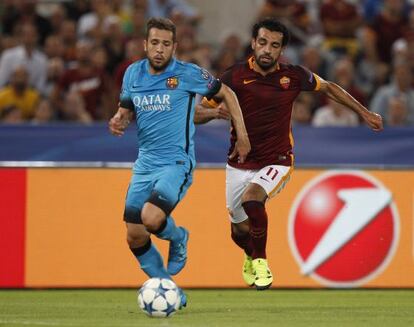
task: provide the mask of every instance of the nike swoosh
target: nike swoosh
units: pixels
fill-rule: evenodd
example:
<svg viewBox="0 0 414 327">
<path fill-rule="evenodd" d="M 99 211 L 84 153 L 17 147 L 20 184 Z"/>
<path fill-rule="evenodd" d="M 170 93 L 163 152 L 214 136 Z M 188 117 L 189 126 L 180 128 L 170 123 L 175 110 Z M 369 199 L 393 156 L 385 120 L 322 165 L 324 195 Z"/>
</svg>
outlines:
<svg viewBox="0 0 414 327">
<path fill-rule="evenodd" d="M 251 80 L 243 80 L 243 84 L 244 84 L 246 85 L 251 83 L 257 80 L 255 79 Z"/>
<path fill-rule="evenodd" d="M 267 182 L 269 182 L 267 179 L 262 177 L 261 175 L 260 178 L 261 179 L 262 179 L 266 181 Z"/>
</svg>

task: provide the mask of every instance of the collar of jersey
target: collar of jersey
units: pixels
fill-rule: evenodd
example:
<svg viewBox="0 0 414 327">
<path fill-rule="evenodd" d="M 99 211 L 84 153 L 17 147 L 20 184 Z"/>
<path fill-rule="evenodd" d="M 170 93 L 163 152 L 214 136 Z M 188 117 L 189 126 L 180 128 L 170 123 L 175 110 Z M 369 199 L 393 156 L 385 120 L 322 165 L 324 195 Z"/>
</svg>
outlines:
<svg viewBox="0 0 414 327">
<path fill-rule="evenodd" d="M 250 69 L 256 73 L 259 74 L 261 73 L 256 72 L 254 69 L 253 62 L 254 64 L 254 56 L 250 56 L 252 57 L 249 57 L 247 61 Z M 278 62 L 277 65 L 276 70 L 272 73 L 279 71 L 280 69 L 280 65 Z"/>
</svg>

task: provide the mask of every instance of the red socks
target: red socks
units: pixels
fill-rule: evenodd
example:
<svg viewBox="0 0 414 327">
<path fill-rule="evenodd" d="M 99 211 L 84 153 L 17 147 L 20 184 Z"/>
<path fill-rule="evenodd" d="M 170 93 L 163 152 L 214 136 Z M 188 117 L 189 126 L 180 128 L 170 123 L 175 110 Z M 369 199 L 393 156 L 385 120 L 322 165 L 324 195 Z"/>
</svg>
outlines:
<svg viewBox="0 0 414 327">
<path fill-rule="evenodd" d="M 249 218 L 250 224 L 250 238 L 253 250 L 251 255 L 253 259 L 260 258 L 266 258 L 266 251 L 267 233 L 268 219 L 264 204 L 259 201 L 247 201 L 242 204 L 245 211 Z M 239 244 L 235 241 L 239 246 Z"/>
<path fill-rule="evenodd" d="M 243 249 L 248 256 L 252 256 L 253 248 L 252 241 L 251 243 L 251 238 L 249 233 L 243 234 L 238 234 L 234 233 L 233 228 L 231 231 L 231 236 L 234 242 L 242 249 Z"/>
</svg>

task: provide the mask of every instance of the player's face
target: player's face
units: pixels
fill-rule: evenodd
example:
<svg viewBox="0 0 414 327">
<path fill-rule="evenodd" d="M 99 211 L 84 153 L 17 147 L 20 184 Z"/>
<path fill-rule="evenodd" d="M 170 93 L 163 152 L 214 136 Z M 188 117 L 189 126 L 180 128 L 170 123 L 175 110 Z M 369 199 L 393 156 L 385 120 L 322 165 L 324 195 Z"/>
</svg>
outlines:
<svg viewBox="0 0 414 327">
<path fill-rule="evenodd" d="M 152 28 L 149 32 L 147 40 L 144 41 L 144 48 L 150 63 L 151 68 L 156 72 L 162 72 L 168 65 L 171 59 L 175 52 L 177 44 L 173 40 L 173 34 L 171 31 L 156 29 L 158 28 Z"/>
<path fill-rule="evenodd" d="M 282 44 L 283 38 L 283 34 L 279 32 L 275 31 L 270 31 L 264 28 L 260 28 L 258 32 L 257 38 L 252 40 L 252 48 L 254 52 L 255 61 L 260 68 L 265 71 L 271 70 L 275 67 L 283 49 Z"/>
</svg>

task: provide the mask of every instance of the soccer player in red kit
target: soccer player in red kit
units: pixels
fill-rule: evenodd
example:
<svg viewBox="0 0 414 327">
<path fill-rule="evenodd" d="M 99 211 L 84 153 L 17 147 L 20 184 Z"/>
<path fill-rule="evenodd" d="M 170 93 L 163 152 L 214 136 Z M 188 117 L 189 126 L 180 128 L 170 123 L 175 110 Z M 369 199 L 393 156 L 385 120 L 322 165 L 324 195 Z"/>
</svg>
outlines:
<svg viewBox="0 0 414 327">
<path fill-rule="evenodd" d="M 259 290 L 268 289 L 272 283 L 273 277 L 266 260 L 266 249 L 268 217 L 265 208 L 265 202 L 283 189 L 290 177 L 294 165 L 293 140 L 291 130 L 291 116 L 293 102 L 301 91 L 319 91 L 324 93 L 330 98 L 346 106 L 358 114 L 372 130 L 379 131 L 383 128 L 381 116 L 368 110 L 340 87 L 334 83 L 325 80 L 301 66 L 279 63 L 278 59 L 288 43 L 289 33 L 285 26 L 273 19 L 268 18 L 253 25 L 251 46 L 254 54 L 245 62 L 234 65 L 223 74 L 221 80 L 235 92 L 239 100 L 251 145 L 251 150 L 245 161 L 241 163 L 236 156 L 234 151 L 237 138 L 233 128 L 231 132 L 231 143 L 226 171 L 226 202 L 231 222 L 231 238 L 246 253 L 242 271 L 245 282 Z M 225 116 L 226 109 L 222 103 L 205 99 L 196 109 L 195 123 L 204 123 L 214 118 Z"/>
</svg>

